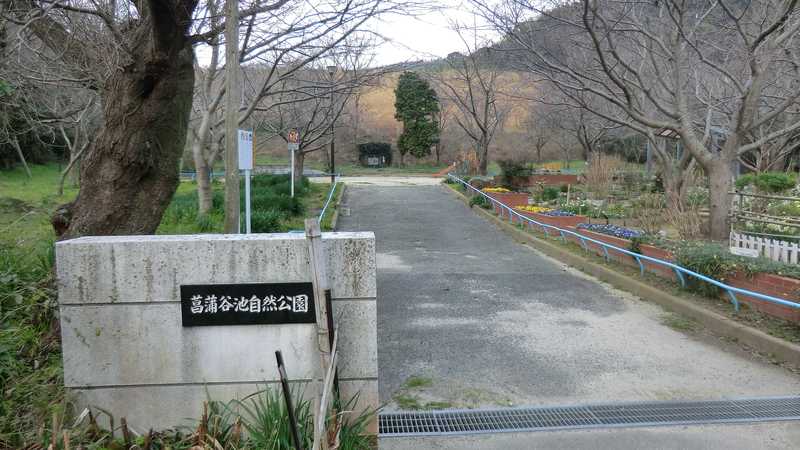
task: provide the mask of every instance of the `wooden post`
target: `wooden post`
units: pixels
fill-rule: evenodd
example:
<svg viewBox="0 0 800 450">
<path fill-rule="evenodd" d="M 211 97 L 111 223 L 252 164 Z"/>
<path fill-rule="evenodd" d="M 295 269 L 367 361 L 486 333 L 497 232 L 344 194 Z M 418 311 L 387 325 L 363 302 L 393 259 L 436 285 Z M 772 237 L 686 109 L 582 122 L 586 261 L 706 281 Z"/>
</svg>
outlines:
<svg viewBox="0 0 800 450">
<path fill-rule="evenodd" d="M 331 355 L 331 350 L 328 332 L 328 313 L 325 300 L 325 292 L 328 288 L 326 263 L 320 227 L 316 219 L 310 218 L 305 220 L 305 230 L 308 243 L 309 258 L 314 294 L 316 314 L 316 323 L 317 341 L 320 358 L 319 386 L 320 392 L 314 399 L 314 430 L 324 429 L 325 414 L 320 412 L 321 396 L 324 392 L 324 377 L 328 372 L 331 365 L 330 359 Z M 326 450 L 328 446 L 326 439 L 321 439 L 320 448 Z"/>
<path fill-rule="evenodd" d="M 240 99 L 240 88 L 238 45 L 238 0 L 226 0 L 226 10 L 225 39 L 226 43 L 225 56 L 225 140 L 225 214 L 224 233 L 237 233 L 239 229 L 239 212 L 240 206 L 239 191 L 238 146 L 238 122 Z"/>
</svg>

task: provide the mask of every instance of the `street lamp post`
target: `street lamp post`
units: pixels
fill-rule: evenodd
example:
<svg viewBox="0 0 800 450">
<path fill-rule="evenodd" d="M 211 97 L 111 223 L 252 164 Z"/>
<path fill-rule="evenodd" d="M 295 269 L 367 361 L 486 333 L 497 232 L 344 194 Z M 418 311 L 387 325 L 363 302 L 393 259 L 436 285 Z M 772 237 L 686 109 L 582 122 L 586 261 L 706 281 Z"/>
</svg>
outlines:
<svg viewBox="0 0 800 450">
<path fill-rule="evenodd" d="M 330 168 L 331 184 L 333 185 L 335 181 L 335 121 L 333 97 L 334 85 L 334 77 L 337 67 L 332 65 L 327 67 L 327 71 L 329 76 L 330 84 L 330 149 Z"/>
</svg>

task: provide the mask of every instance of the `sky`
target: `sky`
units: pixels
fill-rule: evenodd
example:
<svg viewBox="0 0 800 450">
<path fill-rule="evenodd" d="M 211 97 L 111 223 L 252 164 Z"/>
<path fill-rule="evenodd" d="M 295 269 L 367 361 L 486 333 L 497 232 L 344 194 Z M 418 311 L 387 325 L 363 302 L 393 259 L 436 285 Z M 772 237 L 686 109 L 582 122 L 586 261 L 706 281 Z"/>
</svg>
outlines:
<svg viewBox="0 0 800 450">
<path fill-rule="evenodd" d="M 477 43 L 482 46 L 489 40 L 497 40 L 498 34 L 488 30 L 483 20 L 472 13 L 468 2 L 460 0 L 440 0 L 429 2 L 437 8 L 415 16 L 396 14 L 387 14 L 372 20 L 367 27 L 373 32 L 381 36 L 384 41 L 374 51 L 374 56 L 370 66 L 375 67 L 410 61 L 429 60 L 444 57 L 453 52 L 466 52 L 465 43 L 454 29 L 456 25 L 472 29 L 479 28 Z M 207 65 L 210 59 L 210 50 L 204 46 L 198 46 L 195 51 L 201 65 Z M 475 48 L 475 36 L 471 30 L 464 34 L 470 42 L 471 47 Z"/>
<path fill-rule="evenodd" d="M 469 5 L 459 0 L 441 0 L 435 3 L 442 8 L 419 16 L 387 15 L 373 23 L 373 29 L 388 40 L 377 49 L 375 60 L 372 64 L 378 66 L 406 61 L 423 59 L 428 60 L 443 57 L 454 51 L 465 52 L 466 48 L 458 33 L 452 29 L 454 23 L 470 27 L 482 25 L 483 21 L 472 14 Z M 480 38 L 491 39 L 495 37 L 484 33 Z M 470 34 L 469 39 L 474 39 Z"/>
</svg>

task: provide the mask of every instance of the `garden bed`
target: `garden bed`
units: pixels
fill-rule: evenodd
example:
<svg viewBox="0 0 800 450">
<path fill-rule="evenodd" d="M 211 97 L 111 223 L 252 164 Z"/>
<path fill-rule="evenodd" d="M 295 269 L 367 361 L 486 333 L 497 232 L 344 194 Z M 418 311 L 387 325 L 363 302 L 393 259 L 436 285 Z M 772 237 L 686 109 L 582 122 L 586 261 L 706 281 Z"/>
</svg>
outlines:
<svg viewBox="0 0 800 450">
<path fill-rule="evenodd" d="M 562 228 L 575 228 L 580 223 L 586 222 L 587 220 L 586 216 L 574 215 L 550 215 L 543 213 L 532 212 L 521 210 L 517 210 L 517 212 L 538 222 Z"/>
<path fill-rule="evenodd" d="M 800 303 L 800 280 L 767 273 L 756 273 L 749 276 L 741 271 L 727 277 L 722 281 L 732 286 Z M 800 323 L 800 310 L 766 301 L 742 294 L 736 294 L 737 300 L 763 313 L 796 323 Z M 577 229 L 579 234 L 628 250 L 633 248 L 630 240 L 582 229 Z M 674 255 L 670 251 L 646 244 L 639 244 L 640 254 L 670 262 L 674 262 Z M 663 265 L 642 260 L 646 270 L 662 277 L 675 281 L 677 280 L 674 271 L 670 268 Z M 612 249 L 608 249 L 609 258 L 617 262 L 634 267 L 638 267 L 636 260 L 631 256 Z M 588 249 L 600 256 L 604 256 L 603 250 L 599 244 L 587 242 Z M 722 290 L 720 296 L 728 300 L 728 294 Z M 580 245 L 580 239 L 572 237 L 572 240 Z"/>
<path fill-rule="evenodd" d="M 526 206 L 529 204 L 530 194 L 526 192 L 486 192 L 486 195 L 510 207 L 522 206 Z M 503 208 L 493 203 L 494 212 L 499 215 L 503 216 L 508 214 Z"/>
<path fill-rule="evenodd" d="M 502 176 L 499 175 L 494 177 L 494 183 L 501 184 L 507 181 L 511 183 L 515 186 L 534 186 L 538 184 L 541 184 L 549 186 L 558 186 L 578 183 L 578 176 L 573 174 L 564 174 L 557 173 L 553 174 L 535 174 L 527 176 L 513 176 L 507 180 Z"/>
</svg>

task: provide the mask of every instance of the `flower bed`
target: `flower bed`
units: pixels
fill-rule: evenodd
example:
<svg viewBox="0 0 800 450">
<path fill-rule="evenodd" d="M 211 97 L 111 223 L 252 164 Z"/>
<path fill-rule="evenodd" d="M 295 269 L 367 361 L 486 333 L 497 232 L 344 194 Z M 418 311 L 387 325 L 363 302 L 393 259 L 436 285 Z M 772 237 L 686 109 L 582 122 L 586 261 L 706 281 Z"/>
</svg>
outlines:
<svg viewBox="0 0 800 450">
<path fill-rule="evenodd" d="M 578 224 L 586 221 L 588 219 L 584 216 L 580 216 L 557 210 L 553 210 L 546 208 L 536 207 L 520 208 L 514 208 L 519 212 L 525 216 L 530 218 L 538 222 L 562 228 L 575 228 Z"/>
<path fill-rule="evenodd" d="M 612 236 L 625 239 L 630 239 L 640 237 L 644 234 L 640 231 L 631 229 L 615 225 L 607 224 L 600 224 L 580 223 L 577 228 L 587 229 L 587 230 Z"/>
<path fill-rule="evenodd" d="M 575 213 L 558 209 L 554 209 L 556 210 L 551 210 L 544 213 L 545 215 L 557 217 L 577 216 Z"/>
<path fill-rule="evenodd" d="M 514 185 L 521 186 L 533 186 L 540 184 L 551 186 L 556 186 L 572 184 L 579 184 L 578 176 L 573 174 L 557 173 L 552 173 L 550 174 L 544 173 L 542 174 L 534 174 L 527 176 L 514 176 L 507 180 L 500 175 L 495 176 L 494 179 L 496 183 L 501 183 L 505 181 L 508 181 Z"/>
<path fill-rule="evenodd" d="M 520 205 L 514 210 L 539 222 L 556 226 L 560 228 L 568 228 L 572 226 L 561 222 L 555 222 L 553 220 L 578 219 L 582 222 L 575 225 L 576 232 L 580 235 L 630 251 L 637 247 L 641 255 L 669 262 L 675 262 L 675 254 L 667 250 L 647 244 L 639 243 L 635 247 L 629 237 L 634 238 L 643 236 L 641 232 L 614 225 L 582 223 L 587 219 L 583 216 L 555 215 L 548 215 L 545 207 L 520 207 L 526 205 Z M 800 302 L 800 279 L 790 278 L 770 273 L 760 272 L 750 275 L 743 272 L 738 272 L 719 280 L 732 286 L 795 302 Z M 800 324 L 800 310 L 766 301 L 742 294 L 735 294 L 740 302 L 766 314 Z M 642 259 L 642 263 L 647 271 L 674 281 L 678 281 L 672 268 Z M 632 267 L 639 268 L 636 258 L 631 255 L 608 248 L 609 259 Z M 602 245 L 586 241 L 587 249 L 599 256 L 606 256 Z M 568 239 L 580 245 L 582 239 L 568 234 Z M 527 203 L 527 195 L 521 193 L 495 194 L 496 195 L 523 194 Z M 728 299 L 727 293 L 722 291 L 723 298 Z M 529 212 L 533 210 L 542 212 Z"/>
<path fill-rule="evenodd" d="M 519 206 L 527 206 L 529 203 L 529 194 L 526 192 L 485 192 L 488 196 L 512 208 Z M 501 216 L 507 215 L 507 211 L 505 209 L 498 206 L 493 203 L 494 212 Z"/>
<path fill-rule="evenodd" d="M 528 205 L 524 206 L 520 206 L 514 207 L 514 209 L 522 212 L 539 213 L 547 213 L 553 211 L 551 208 L 534 205 Z"/>
</svg>

